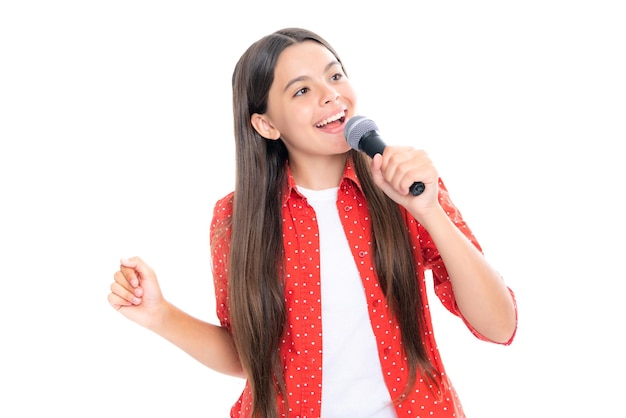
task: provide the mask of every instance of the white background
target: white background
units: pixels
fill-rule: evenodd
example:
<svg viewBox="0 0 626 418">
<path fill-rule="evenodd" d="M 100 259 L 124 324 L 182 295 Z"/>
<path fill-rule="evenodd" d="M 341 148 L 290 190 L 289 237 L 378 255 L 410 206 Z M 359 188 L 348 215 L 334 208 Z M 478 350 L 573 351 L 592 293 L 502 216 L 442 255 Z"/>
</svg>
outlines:
<svg viewBox="0 0 626 418">
<path fill-rule="evenodd" d="M 623 416 L 624 332 L 621 288 L 624 282 L 624 141 L 626 137 L 626 15 L 617 1 L 447 1 L 414 3 L 402 1 L 308 2 L 16 1 L 0 4 L 0 336 L 0 417 L 62 416 L 67 417 L 225 417 L 242 390 L 242 381 L 211 372 L 159 337 L 122 318 L 105 300 L 120 257 L 139 255 L 157 270 L 164 293 L 176 305 L 205 320 L 216 322 L 207 233 L 215 201 L 232 189 L 234 172 L 230 80 L 235 61 L 249 44 L 265 34 L 286 26 L 304 26 L 321 34 L 336 47 L 359 94 L 361 113 L 374 118 L 387 142 L 426 148 L 487 256 L 518 295 L 520 328 L 513 346 L 503 347 L 478 341 L 433 299 L 436 334 L 446 365 L 470 418 Z"/>
</svg>

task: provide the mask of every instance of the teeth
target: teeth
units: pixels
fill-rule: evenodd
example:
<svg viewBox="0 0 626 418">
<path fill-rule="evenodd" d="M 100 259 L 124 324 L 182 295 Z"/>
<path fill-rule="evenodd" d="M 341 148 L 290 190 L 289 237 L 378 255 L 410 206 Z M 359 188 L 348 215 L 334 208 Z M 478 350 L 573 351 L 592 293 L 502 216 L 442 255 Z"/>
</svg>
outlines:
<svg viewBox="0 0 626 418">
<path fill-rule="evenodd" d="M 328 118 L 316 125 L 316 127 L 322 127 L 345 116 L 345 112 L 343 111 L 339 113 L 329 118 Z"/>
</svg>

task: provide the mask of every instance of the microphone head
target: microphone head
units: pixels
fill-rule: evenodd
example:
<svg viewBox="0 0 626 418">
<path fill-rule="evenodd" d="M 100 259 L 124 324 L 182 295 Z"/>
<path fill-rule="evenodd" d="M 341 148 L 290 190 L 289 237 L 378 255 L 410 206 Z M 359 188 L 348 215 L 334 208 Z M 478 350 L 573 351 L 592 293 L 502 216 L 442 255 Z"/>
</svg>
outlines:
<svg viewBox="0 0 626 418">
<path fill-rule="evenodd" d="M 361 139 L 367 132 L 379 130 L 378 129 L 377 125 L 370 119 L 363 116 L 354 116 L 349 119 L 344 128 L 344 135 L 349 145 L 354 149 L 358 151 L 360 150 L 359 144 Z"/>
</svg>

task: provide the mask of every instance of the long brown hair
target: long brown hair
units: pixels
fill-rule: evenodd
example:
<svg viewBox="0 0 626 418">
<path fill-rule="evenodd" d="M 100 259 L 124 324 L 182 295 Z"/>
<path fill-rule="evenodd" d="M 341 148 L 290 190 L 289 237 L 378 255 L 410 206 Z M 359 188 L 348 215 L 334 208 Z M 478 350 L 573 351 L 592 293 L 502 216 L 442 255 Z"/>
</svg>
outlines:
<svg viewBox="0 0 626 418">
<path fill-rule="evenodd" d="M 255 113 L 264 114 L 267 110 L 268 96 L 274 77 L 275 66 L 281 52 L 290 45 L 308 40 L 318 42 L 332 52 L 341 64 L 339 56 L 325 40 L 313 32 L 297 28 L 287 28 L 262 38 L 250 46 L 237 63 L 232 77 L 234 124 L 234 133 L 236 144 L 236 177 L 232 216 L 222 228 L 230 230 L 231 238 L 229 265 L 229 304 L 233 338 L 253 396 L 252 416 L 272 418 L 278 415 L 277 401 L 279 393 L 286 400 L 279 345 L 286 321 L 283 281 L 284 253 L 281 222 L 282 196 L 286 183 L 287 149 L 281 140 L 267 140 L 260 136 L 251 125 L 251 116 Z M 362 152 L 348 151 L 367 200 L 372 221 L 373 241 L 377 274 L 401 331 L 404 351 L 409 365 L 409 380 L 404 394 L 412 389 L 418 373 L 439 388 L 439 377 L 420 338 L 425 332 L 416 268 L 412 252 L 412 246 L 401 211 L 373 182 L 369 166 L 369 159 Z"/>
</svg>

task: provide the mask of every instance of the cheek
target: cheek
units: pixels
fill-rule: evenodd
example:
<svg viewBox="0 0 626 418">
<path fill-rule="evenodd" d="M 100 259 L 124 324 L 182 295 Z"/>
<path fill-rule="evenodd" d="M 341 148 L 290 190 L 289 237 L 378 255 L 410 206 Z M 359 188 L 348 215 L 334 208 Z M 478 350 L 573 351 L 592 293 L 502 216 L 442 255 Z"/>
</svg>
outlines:
<svg viewBox="0 0 626 418">
<path fill-rule="evenodd" d="M 314 107 L 309 104 L 305 104 L 303 100 L 293 104 L 289 107 L 284 109 L 284 113 L 281 115 L 281 119 L 285 127 L 292 132 L 300 130 L 311 126 L 313 122 L 314 112 Z"/>
<path fill-rule="evenodd" d="M 357 95 L 351 84 L 345 84 L 339 91 L 340 95 L 349 101 L 354 105 L 356 104 L 357 99 Z"/>
</svg>

